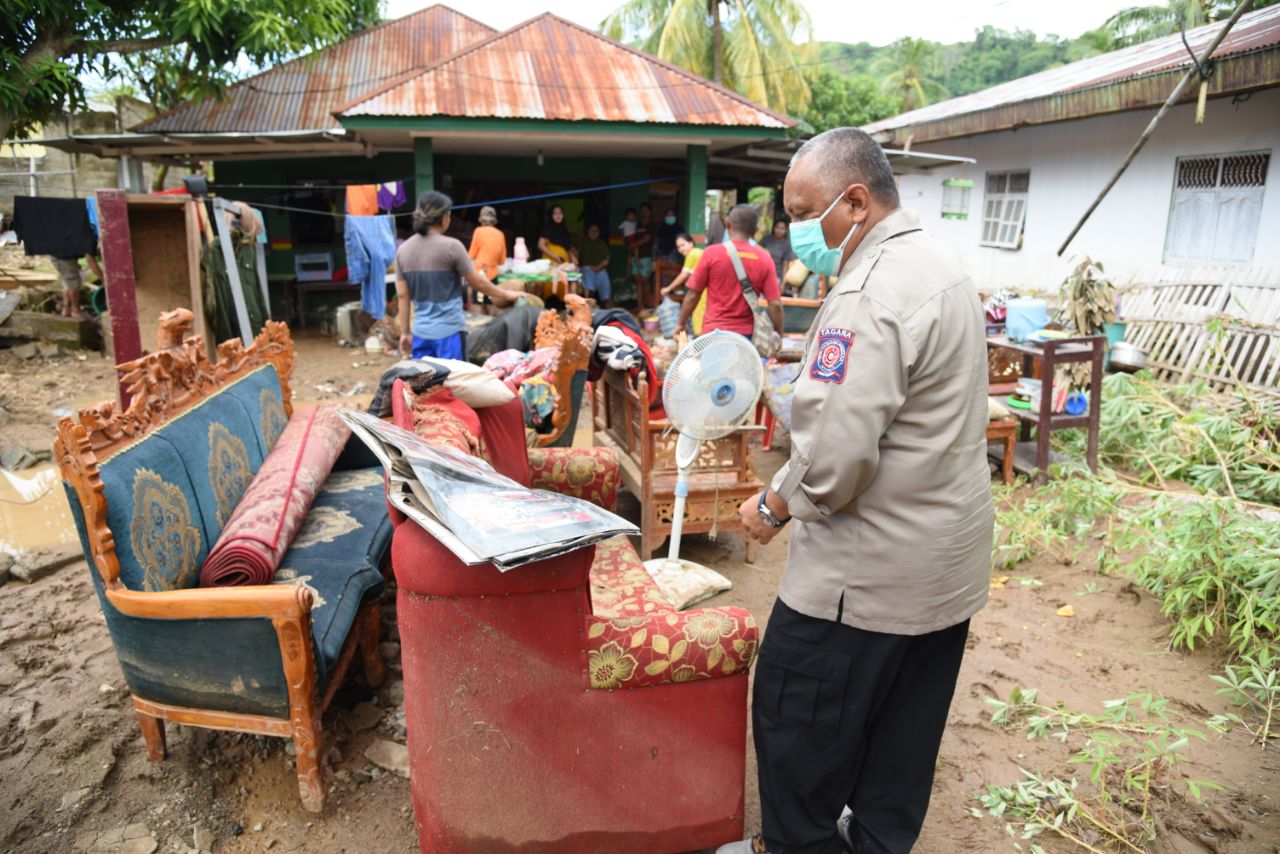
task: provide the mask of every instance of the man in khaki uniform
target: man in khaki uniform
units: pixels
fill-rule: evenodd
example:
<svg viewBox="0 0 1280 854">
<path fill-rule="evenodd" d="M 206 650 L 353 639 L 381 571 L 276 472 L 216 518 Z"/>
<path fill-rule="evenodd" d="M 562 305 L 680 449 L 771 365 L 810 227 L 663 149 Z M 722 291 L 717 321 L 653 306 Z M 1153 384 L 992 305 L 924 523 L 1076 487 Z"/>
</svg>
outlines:
<svg viewBox="0 0 1280 854">
<path fill-rule="evenodd" d="M 722 852 L 837 854 L 843 845 L 856 852 L 908 852 L 917 837 L 927 809 L 936 757 L 967 637 L 969 619 L 988 599 L 993 510 L 985 442 L 987 371 L 983 316 L 974 284 L 952 255 L 922 230 L 918 216 L 900 209 L 891 169 L 880 147 L 862 131 L 845 128 L 818 135 L 797 152 L 785 182 L 784 201 L 792 220 L 792 247 L 810 270 L 838 276 L 811 328 L 793 404 L 792 456 L 764 493 L 743 503 L 740 512 L 749 535 L 766 543 L 792 519 L 786 572 L 760 650 L 753 697 L 753 728 L 758 760 L 763 834 L 722 848 Z"/>
</svg>

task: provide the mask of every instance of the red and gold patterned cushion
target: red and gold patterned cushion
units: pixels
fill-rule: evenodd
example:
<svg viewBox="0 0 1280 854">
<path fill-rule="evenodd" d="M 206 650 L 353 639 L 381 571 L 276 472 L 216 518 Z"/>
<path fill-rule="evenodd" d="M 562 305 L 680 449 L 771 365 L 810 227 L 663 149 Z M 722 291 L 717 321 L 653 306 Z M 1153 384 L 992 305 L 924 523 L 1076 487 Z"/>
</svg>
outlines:
<svg viewBox="0 0 1280 854">
<path fill-rule="evenodd" d="M 754 658 L 758 640 L 754 619 L 748 611 L 738 608 L 713 608 L 682 613 L 673 611 L 647 616 L 608 619 L 592 616 L 588 622 L 588 674 L 591 687 L 597 689 L 632 688 L 700 680 L 746 672 Z"/>
<path fill-rule="evenodd" d="M 480 431 L 478 419 L 473 411 L 454 397 L 450 391 L 442 386 L 436 386 L 413 398 L 413 433 L 431 442 L 453 448 L 459 451 L 484 457 L 483 446 L 479 436 Z"/>
<path fill-rule="evenodd" d="M 615 451 L 609 448 L 529 448 L 528 457 L 533 487 L 583 499 L 611 511 L 615 509 L 619 479 L 619 467 Z"/>
<path fill-rule="evenodd" d="M 747 670 L 755 657 L 758 631 L 750 612 L 737 608 L 702 609 L 683 613 L 674 611 L 643 566 L 629 540 L 620 537 L 598 544 L 590 575 L 593 613 L 587 620 L 588 669 L 591 687 L 602 689 L 641 687 L 711 678 Z"/>
</svg>

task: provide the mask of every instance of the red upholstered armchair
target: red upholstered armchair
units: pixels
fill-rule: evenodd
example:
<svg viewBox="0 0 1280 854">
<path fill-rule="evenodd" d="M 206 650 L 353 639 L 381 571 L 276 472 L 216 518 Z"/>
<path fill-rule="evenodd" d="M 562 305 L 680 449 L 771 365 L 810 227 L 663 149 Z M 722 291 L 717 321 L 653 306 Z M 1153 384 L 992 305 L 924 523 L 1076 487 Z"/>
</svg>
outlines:
<svg viewBox="0 0 1280 854">
<path fill-rule="evenodd" d="M 747 673 L 755 652 L 758 631 L 749 612 L 733 608 L 672 611 L 624 537 L 502 574 L 493 565 L 465 566 L 417 524 L 404 521 L 393 536 L 392 561 L 396 573 L 414 806 L 422 851 L 665 852 L 696 850 L 740 837 L 743 829 Z M 502 472 L 526 483 L 581 495 L 610 507 L 616 495 L 618 468 L 611 451 L 550 448 L 524 452 L 519 402 L 475 413 L 482 421 L 478 448 Z M 416 399 L 397 389 L 393 404 L 396 422 L 437 440 L 476 446 L 430 396 Z"/>
</svg>

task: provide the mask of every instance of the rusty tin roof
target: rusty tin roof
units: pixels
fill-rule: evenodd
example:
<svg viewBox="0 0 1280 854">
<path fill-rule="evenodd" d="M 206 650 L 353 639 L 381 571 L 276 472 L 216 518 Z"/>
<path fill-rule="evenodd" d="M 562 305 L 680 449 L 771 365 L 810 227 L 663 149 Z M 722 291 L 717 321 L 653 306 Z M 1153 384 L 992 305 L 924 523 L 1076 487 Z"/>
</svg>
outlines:
<svg viewBox="0 0 1280 854">
<path fill-rule="evenodd" d="M 866 125 L 862 128 L 888 144 L 912 138 L 914 142 L 924 142 L 1156 106 L 1167 98 L 1175 79 L 1193 63 L 1179 35 L 1173 35 L 1062 66 Z M 1213 57 L 1217 67 L 1209 82 L 1210 95 L 1221 95 L 1280 85 L 1280 4 L 1245 14 L 1227 35 Z M 1200 26 L 1186 33 L 1187 41 L 1197 56 L 1205 50 L 1223 23 Z M 1187 98 L 1195 98 L 1195 87 L 1190 88 Z"/>
<path fill-rule="evenodd" d="M 793 127 L 794 121 L 689 72 L 558 17 L 547 13 L 468 47 L 407 80 L 394 81 L 335 110 L 341 116 L 503 118 L 778 128 Z"/>
<path fill-rule="evenodd" d="M 229 87 L 224 98 L 185 103 L 133 128 L 140 132 L 244 132 L 322 130 L 340 127 L 333 114 L 336 107 L 399 80 L 496 33 L 495 29 L 439 3 L 399 19 L 385 22 L 307 56 L 281 64 Z"/>
</svg>

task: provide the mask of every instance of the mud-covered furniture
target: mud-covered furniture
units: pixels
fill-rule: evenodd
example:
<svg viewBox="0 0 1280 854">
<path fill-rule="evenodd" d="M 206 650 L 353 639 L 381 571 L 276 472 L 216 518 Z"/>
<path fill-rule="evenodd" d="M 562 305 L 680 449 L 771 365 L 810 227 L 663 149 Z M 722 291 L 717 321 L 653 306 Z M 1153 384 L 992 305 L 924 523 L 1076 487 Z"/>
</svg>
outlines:
<svg viewBox="0 0 1280 854">
<path fill-rule="evenodd" d="M 570 447 L 576 429 L 585 386 L 592 345 L 591 309 L 584 298 L 575 294 L 566 296 L 567 315 L 562 318 L 556 311 L 545 311 L 539 318 L 535 333 L 534 348 L 538 349 L 552 347 L 557 348 L 558 355 L 550 376 L 550 382 L 556 392 L 557 402 L 551 417 L 551 432 L 534 434 L 534 443 L 540 447 Z"/>
<path fill-rule="evenodd" d="M 293 739 L 301 797 L 306 808 L 319 812 L 325 801 L 321 716 L 359 649 L 368 682 L 381 682 L 378 599 L 384 583 L 382 567 L 391 536 L 381 469 L 357 440 L 347 444 L 269 586 L 197 588 L 200 566 L 292 413 L 288 380 L 294 357 L 285 324 L 269 322 L 250 347 L 236 339 L 219 345 L 217 363 L 210 362 L 200 336 L 183 338 L 191 313 L 182 311 L 165 316 L 156 352 L 119 367 L 132 399 L 126 411 L 109 401 L 58 422 L 55 449 L 74 518 L 113 643 L 152 762 L 165 758 L 164 721 Z"/>
<path fill-rule="evenodd" d="M 646 378 L 607 368 L 599 380 L 592 383 L 593 441 L 596 446 L 610 448 L 617 452 L 623 483 L 640 502 L 642 515 L 640 557 L 647 561 L 672 531 L 677 470 L 674 454 L 678 435 L 664 416 L 651 412 Z M 703 443 L 690 475 L 683 530 L 685 534 L 743 529 L 737 510 L 742 501 L 764 488 L 754 473 L 746 432 L 740 430 L 718 440 Z M 746 538 L 746 561 L 754 561 L 755 542 Z"/>
<path fill-rule="evenodd" d="M 563 854 L 657 854 L 706 848 L 742 837 L 748 673 L 759 634 L 750 613 L 740 608 L 714 608 L 677 612 L 666 601 L 625 537 L 502 573 L 491 565 L 465 566 L 418 524 L 400 519 L 393 540 L 412 790 L 422 852 L 530 851 Z M 610 508 L 616 496 L 619 466 L 608 449 L 523 449 L 521 408 L 515 403 L 477 411 L 481 425 L 480 446 L 495 468 L 521 483 L 570 494 Z M 474 446 L 453 414 L 433 409 L 431 396 L 406 397 L 401 384 L 392 406 L 396 424 L 463 452 Z"/>
</svg>

